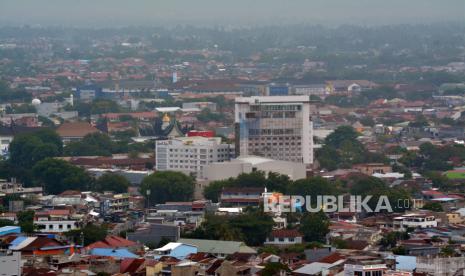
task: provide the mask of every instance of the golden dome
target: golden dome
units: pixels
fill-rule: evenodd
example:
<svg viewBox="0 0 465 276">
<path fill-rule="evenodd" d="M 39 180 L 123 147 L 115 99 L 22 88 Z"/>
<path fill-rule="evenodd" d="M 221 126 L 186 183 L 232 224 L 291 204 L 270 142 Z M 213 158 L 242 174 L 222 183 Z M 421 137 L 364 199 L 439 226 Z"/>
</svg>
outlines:
<svg viewBox="0 0 465 276">
<path fill-rule="evenodd" d="M 164 123 L 169 123 L 170 122 L 170 118 L 167 113 L 165 113 L 162 120 Z"/>
</svg>

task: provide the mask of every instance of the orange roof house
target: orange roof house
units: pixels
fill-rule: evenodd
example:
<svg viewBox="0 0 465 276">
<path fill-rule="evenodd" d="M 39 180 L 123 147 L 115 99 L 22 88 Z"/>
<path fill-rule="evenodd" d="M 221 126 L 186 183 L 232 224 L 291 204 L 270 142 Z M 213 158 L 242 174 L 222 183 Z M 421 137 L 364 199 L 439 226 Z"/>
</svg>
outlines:
<svg viewBox="0 0 465 276">
<path fill-rule="evenodd" d="M 65 143 L 73 141 L 78 141 L 82 139 L 86 135 L 99 132 L 100 131 L 89 123 L 85 122 L 66 122 L 68 123 L 64 123 L 58 127 L 56 131 L 57 133 L 62 139 Z"/>
</svg>

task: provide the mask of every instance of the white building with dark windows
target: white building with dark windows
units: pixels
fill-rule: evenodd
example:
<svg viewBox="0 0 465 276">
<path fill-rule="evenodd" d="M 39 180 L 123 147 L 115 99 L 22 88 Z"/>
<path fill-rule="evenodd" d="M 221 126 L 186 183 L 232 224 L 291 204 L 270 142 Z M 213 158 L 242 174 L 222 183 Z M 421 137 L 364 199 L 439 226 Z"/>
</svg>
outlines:
<svg viewBox="0 0 465 276">
<path fill-rule="evenodd" d="M 344 276 L 354 276 L 352 275 L 359 276 L 383 276 L 387 271 L 387 267 L 385 263 L 382 259 L 372 256 L 357 255 L 359 256 L 353 256 L 348 259 L 344 265 Z"/>
<path fill-rule="evenodd" d="M 310 118 L 310 101 L 308 96 L 270 96 L 268 97 L 240 97 L 235 99 L 235 118 L 236 156 L 244 156 L 255 155 L 280 160 L 302 163 L 309 165 L 313 163 L 313 127 Z"/>
<path fill-rule="evenodd" d="M 405 231 L 409 228 L 432 228 L 438 226 L 438 222 L 434 215 L 419 213 L 411 213 L 407 214 L 393 218 L 393 226 L 394 230 L 399 231 Z"/>
<path fill-rule="evenodd" d="M 215 137 L 211 138 L 195 136 L 196 137 L 182 137 L 165 140 L 157 141 L 155 150 L 156 162 L 155 166 L 157 171 L 178 171 L 201 178 L 203 177 L 203 168 L 213 162 L 221 162 L 228 161 L 234 157 L 234 145 L 222 143 L 221 137 Z"/>
</svg>

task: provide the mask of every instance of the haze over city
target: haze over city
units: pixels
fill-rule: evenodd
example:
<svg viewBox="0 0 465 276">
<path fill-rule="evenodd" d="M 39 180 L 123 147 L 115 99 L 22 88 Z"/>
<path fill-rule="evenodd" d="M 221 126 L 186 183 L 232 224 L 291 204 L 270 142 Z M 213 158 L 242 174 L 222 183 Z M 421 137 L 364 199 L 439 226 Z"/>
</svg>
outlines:
<svg viewBox="0 0 465 276">
<path fill-rule="evenodd" d="M 338 25 L 343 24 L 369 25 L 461 21 L 465 21 L 465 2 L 461 0 L 392 0 L 388 1 L 380 0 L 269 0 L 172 0 L 168 1 L 154 0 L 137 0 L 133 1 L 121 0 L 39 0 L 2 0 L 0 4 L 0 24 L 7 25 L 16 25 L 20 24 L 86 27 L 103 27 L 137 25 L 166 25 L 189 24 L 209 26 L 227 25 L 238 26 L 294 24 L 301 23 Z"/>
</svg>

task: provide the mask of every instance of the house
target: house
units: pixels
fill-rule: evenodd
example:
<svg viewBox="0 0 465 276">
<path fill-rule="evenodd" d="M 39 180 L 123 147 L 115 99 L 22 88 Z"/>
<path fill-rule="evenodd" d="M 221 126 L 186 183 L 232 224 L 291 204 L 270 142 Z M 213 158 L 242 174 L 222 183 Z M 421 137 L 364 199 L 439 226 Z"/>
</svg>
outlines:
<svg viewBox="0 0 465 276">
<path fill-rule="evenodd" d="M 233 188 L 223 188 L 220 197 L 220 202 L 223 206 L 224 204 L 232 206 L 258 206 L 261 197 L 263 192 L 264 192 L 264 188 L 257 188 L 251 187 L 237 188 L 231 187 Z"/>
<path fill-rule="evenodd" d="M 3 226 L 5 227 L 0 227 L 0 236 L 3 236 L 11 234 L 17 234 L 21 233 L 21 227 L 17 226 Z"/>
<path fill-rule="evenodd" d="M 334 265 L 327 263 L 313 262 L 309 264 L 307 264 L 293 271 L 293 275 L 328 275 L 328 269 Z M 358 275 L 356 274 L 350 274 L 353 275 Z"/>
<path fill-rule="evenodd" d="M 352 256 L 347 259 L 347 261 L 344 265 L 344 275 L 363 275 L 380 276 L 384 275 L 387 270 L 387 267 L 384 261 L 380 258 L 373 256 L 355 255 L 357 256 Z"/>
<path fill-rule="evenodd" d="M 176 242 L 170 242 L 162 247 L 158 248 L 153 251 L 155 259 L 159 259 L 163 256 L 168 256 L 173 257 L 179 259 L 185 259 L 188 255 L 197 253 L 197 247 L 187 244 Z"/>
<path fill-rule="evenodd" d="M 162 224 L 151 223 L 142 226 L 137 229 L 133 232 L 127 233 L 127 237 L 129 240 L 138 242 L 146 244 L 154 244 L 156 245 L 163 239 L 171 241 L 177 241 L 180 237 L 180 227 L 176 225 Z"/>
<path fill-rule="evenodd" d="M 86 135 L 99 132 L 99 130 L 90 124 L 86 122 L 66 122 L 59 126 L 56 131 L 57 133 L 61 138 L 65 144 L 74 141 L 79 141 L 83 139 Z"/>
<path fill-rule="evenodd" d="M 120 268 L 120 273 L 127 273 L 130 275 L 146 276 L 144 275 L 154 276 L 161 272 L 163 265 L 162 263 L 155 260 L 146 259 L 142 258 L 138 258 L 132 259 L 127 258 L 122 260 L 121 259 Z"/>
<path fill-rule="evenodd" d="M 236 253 L 257 253 L 253 248 L 246 246 L 244 242 L 234 241 L 207 240 L 199 239 L 188 239 L 182 238 L 176 242 L 193 245 L 197 247 L 198 252 L 207 253 L 223 258 L 229 255 Z"/>
<path fill-rule="evenodd" d="M 266 239 L 265 244 L 279 246 L 284 246 L 296 244 L 301 244 L 302 242 L 303 236 L 299 231 L 292 229 L 281 229 L 279 230 L 273 230 L 268 238 Z"/>
<path fill-rule="evenodd" d="M 78 220 L 72 218 L 70 210 L 65 209 L 63 210 L 51 210 L 39 212 L 35 212 L 33 224 L 37 227 L 39 232 L 50 233 L 62 233 L 79 228 Z"/>
<path fill-rule="evenodd" d="M 330 93 L 330 94 L 337 93 L 350 93 L 359 92 L 367 90 L 372 89 L 378 86 L 376 83 L 366 80 L 333 80 L 327 82 L 328 89 Z"/>
<path fill-rule="evenodd" d="M 372 175 L 376 173 L 384 174 L 393 172 L 392 171 L 391 165 L 387 165 L 382 163 L 364 163 L 362 164 L 356 164 L 352 166 L 352 168 L 357 170 L 364 174 L 368 175 Z"/>
<path fill-rule="evenodd" d="M 395 217 L 393 220 L 393 228 L 398 231 L 404 231 L 408 228 L 430 228 L 438 226 L 438 222 L 434 215 L 425 214 L 421 213 L 411 213 L 409 214 L 405 214 L 401 216 Z"/>
<path fill-rule="evenodd" d="M 451 212 L 446 214 L 447 218 L 447 222 L 450 224 L 459 224 L 463 223 L 464 219 L 460 214 L 459 212 Z"/>
<path fill-rule="evenodd" d="M 89 250 L 96 248 L 124 248 L 128 249 L 133 250 L 139 249 L 141 246 L 137 243 L 133 241 L 117 236 L 113 235 L 107 235 L 104 240 L 95 242 L 87 246 L 86 249 Z"/>
<path fill-rule="evenodd" d="M 89 255 L 94 256 L 98 256 L 111 257 L 117 259 L 134 258 L 138 258 L 139 256 L 132 253 L 128 250 L 124 248 L 115 249 L 111 248 L 94 248 L 89 251 Z"/>
<path fill-rule="evenodd" d="M 294 85 L 293 88 L 293 93 L 296 95 L 319 96 L 317 97 L 323 98 L 327 96 L 328 92 L 327 85 L 323 83 L 320 84 L 310 84 Z"/>
<path fill-rule="evenodd" d="M 14 240 L 10 242 L 9 250 L 21 252 L 22 255 L 32 256 L 43 255 L 52 255 L 50 254 L 58 255 L 63 254 L 73 246 L 64 244 L 55 239 L 44 236 L 29 237 L 17 236 Z"/>
</svg>

